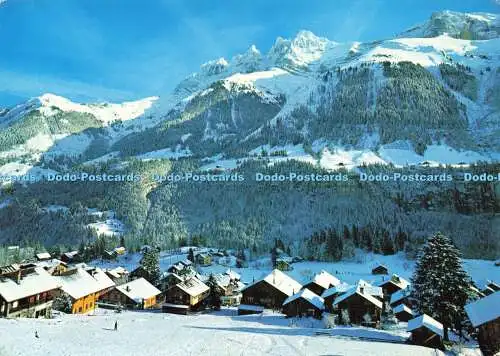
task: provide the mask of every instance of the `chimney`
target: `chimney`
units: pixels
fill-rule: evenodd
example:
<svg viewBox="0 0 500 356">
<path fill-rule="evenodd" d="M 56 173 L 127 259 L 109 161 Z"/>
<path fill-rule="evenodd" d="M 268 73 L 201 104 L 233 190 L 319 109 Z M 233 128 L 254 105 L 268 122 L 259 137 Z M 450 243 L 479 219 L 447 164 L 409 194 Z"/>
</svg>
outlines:
<svg viewBox="0 0 500 356">
<path fill-rule="evenodd" d="M 22 276 L 21 275 L 21 270 L 18 270 L 16 274 L 16 283 L 19 285 L 21 281 L 22 277 L 21 279 Z"/>
</svg>

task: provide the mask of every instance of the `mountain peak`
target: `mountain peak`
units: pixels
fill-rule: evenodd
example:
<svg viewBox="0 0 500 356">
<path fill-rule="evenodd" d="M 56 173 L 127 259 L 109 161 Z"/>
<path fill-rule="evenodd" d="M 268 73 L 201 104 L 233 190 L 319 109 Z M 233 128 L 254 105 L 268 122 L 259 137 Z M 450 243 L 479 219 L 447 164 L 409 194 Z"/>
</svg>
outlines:
<svg viewBox="0 0 500 356">
<path fill-rule="evenodd" d="M 225 71 L 229 65 L 227 61 L 224 57 L 220 57 L 220 58 L 215 60 L 211 60 L 201 65 L 201 69 L 204 74 L 209 75 L 217 75 Z"/>
<path fill-rule="evenodd" d="M 422 37 L 420 38 L 436 37 L 447 33 L 451 37 L 462 39 L 477 40 L 486 40 L 500 37 L 500 19 L 498 15 L 487 13 L 465 13 L 447 10 L 432 13 L 430 19 L 425 22 L 414 27 L 398 35 L 398 37 Z"/>
<path fill-rule="evenodd" d="M 300 30 L 293 40 L 290 40 L 278 37 L 268 54 L 268 58 L 274 63 L 279 66 L 305 67 L 310 63 L 319 59 L 331 42 L 325 38 L 316 36 L 315 34 L 307 30 Z"/>
</svg>

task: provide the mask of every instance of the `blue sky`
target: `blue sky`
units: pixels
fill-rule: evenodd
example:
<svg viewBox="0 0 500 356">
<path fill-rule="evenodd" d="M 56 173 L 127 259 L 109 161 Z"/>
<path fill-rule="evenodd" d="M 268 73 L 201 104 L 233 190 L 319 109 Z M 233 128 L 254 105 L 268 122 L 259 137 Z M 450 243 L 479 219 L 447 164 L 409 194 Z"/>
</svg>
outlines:
<svg viewBox="0 0 500 356">
<path fill-rule="evenodd" d="M 78 101 L 119 101 L 136 99 L 168 92 L 185 76 L 198 69 L 203 62 L 223 56 L 229 58 L 254 44 L 263 52 L 267 52 L 278 36 L 291 38 L 302 28 L 337 41 L 359 40 L 363 41 L 386 38 L 427 19 L 433 11 L 442 10 L 500 12 L 500 0 L 279 0 L 210 0 L 28 0 L 0 0 L 0 106 L 12 105 L 27 98 L 49 92 L 65 96 Z"/>
</svg>

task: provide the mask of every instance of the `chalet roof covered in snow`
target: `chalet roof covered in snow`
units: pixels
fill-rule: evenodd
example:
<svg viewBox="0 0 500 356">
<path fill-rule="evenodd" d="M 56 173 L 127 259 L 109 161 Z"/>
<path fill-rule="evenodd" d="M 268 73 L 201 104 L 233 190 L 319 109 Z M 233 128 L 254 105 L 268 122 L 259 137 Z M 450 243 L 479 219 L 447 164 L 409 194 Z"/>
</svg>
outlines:
<svg viewBox="0 0 500 356">
<path fill-rule="evenodd" d="M 102 290 L 101 285 L 87 272 L 81 268 L 77 268 L 59 276 L 53 276 L 61 285 L 61 289 L 70 296 L 74 299 L 79 299 L 88 295 L 98 292 Z"/>
<path fill-rule="evenodd" d="M 496 319 L 500 317 L 500 292 L 498 291 L 478 300 L 466 305 L 465 309 L 473 326 L 476 327 L 484 324 L 488 322 Z"/>
<path fill-rule="evenodd" d="M 0 294 L 5 301 L 10 302 L 41 293 L 59 288 L 60 285 L 57 280 L 41 267 L 37 267 L 30 273 L 28 273 L 21 278 L 19 284 L 10 278 L 5 277 L 0 279 Z"/>
<path fill-rule="evenodd" d="M 143 300 L 151 298 L 161 294 L 161 291 L 155 287 L 144 278 L 140 278 L 127 283 L 116 287 L 116 289 L 125 295 L 132 300 L 139 303 Z"/>
<path fill-rule="evenodd" d="M 117 267 L 113 269 L 111 269 L 106 271 L 106 273 L 110 275 L 114 278 L 119 278 L 124 275 L 126 275 L 129 273 L 125 268 L 121 267 Z"/>
<path fill-rule="evenodd" d="M 178 287 L 185 292 L 191 296 L 197 296 L 208 291 L 210 288 L 196 277 L 192 277 L 176 285 Z"/>
<path fill-rule="evenodd" d="M 302 285 L 278 269 L 274 269 L 273 271 L 262 280 L 266 282 L 283 293 L 289 296 L 293 295 L 301 289 Z M 261 281 L 257 281 L 257 283 Z"/>
<path fill-rule="evenodd" d="M 233 270 L 229 269 L 227 270 L 226 270 L 225 274 L 229 276 L 231 280 L 240 280 L 242 276 Z"/>
<path fill-rule="evenodd" d="M 326 289 L 330 288 L 332 286 L 336 286 L 340 284 L 341 283 L 339 279 L 327 272 L 323 270 L 321 272 L 315 275 L 309 283 L 314 283 Z"/>
<path fill-rule="evenodd" d="M 355 287 L 344 282 L 343 282 L 338 285 L 334 287 L 332 287 L 324 291 L 321 296 L 323 297 L 321 298 L 326 298 L 332 295 L 346 292 L 348 290 Z"/>
<path fill-rule="evenodd" d="M 424 314 L 408 321 L 408 325 L 407 330 L 409 332 L 424 327 L 428 329 L 438 335 L 442 336 L 443 338 L 444 334 L 443 325 L 439 322 L 428 315 Z"/>
<path fill-rule="evenodd" d="M 412 309 L 403 304 L 401 304 L 393 308 L 393 312 L 396 313 L 406 312 L 412 315 L 413 315 L 413 313 Z"/>
<path fill-rule="evenodd" d="M 50 254 L 46 252 L 41 252 L 43 253 L 38 253 L 36 254 L 36 258 L 39 260 L 46 260 L 51 259 L 51 255 Z"/>
<path fill-rule="evenodd" d="M 333 305 L 336 305 L 349 298 L 357 294 L 358 295 L 370 302 L 379 308 L 382 308 L 382 302 L 371 294 L 370 293 L 366 286 L 361 285 L 357 284 L 359 285 L 353 287 L 347 291 L 343 294 L 339 296 L 334 300 Z"/>
<path fill-rule="evenodd" d="M 112 287 L 116 285 L 115 284 L 111 279 L 103 270 L 99 268 L 96 268 L 89 271 L 87 271 L 96 281 L 101 289 L 102 290 L 104 290 Z"/>
<path fill-rule="evenodd" d="M 390 277 L 391 278 L 383 279 L 375 284 L 381 287 L 385 285 L 386 284 L 390 283 L 395 285 L 402 289 L 403 289 L 407 288 L 410 284 L 411 283 L 398 275 L 394 274 Z"/>
<path fill-rule="evenodd" d="M 283 306 L 284 306 L 298 299 L 304 299 L 317 308 L 321 310 L 324 309 L 324 299 L 316 294 L 310 290 L 306 288 L 301 290 L 297 293 L 289 297 L 283 302 Z"/>
<path fill-rule="evenodd" d="M 392 294 L 390 300 L 390 304 L 396 303 L 397 302 L 410 295 L 411 291 L 410 288 L 404 288 L 406 289 L 402 289 Z"/>
</svg>

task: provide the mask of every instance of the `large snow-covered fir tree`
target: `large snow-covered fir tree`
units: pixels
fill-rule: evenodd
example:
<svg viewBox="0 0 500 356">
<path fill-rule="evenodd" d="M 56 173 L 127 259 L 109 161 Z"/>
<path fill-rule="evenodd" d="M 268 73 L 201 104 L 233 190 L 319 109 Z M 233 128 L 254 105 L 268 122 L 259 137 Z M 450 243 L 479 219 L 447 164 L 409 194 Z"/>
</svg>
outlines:
<svg viewBox="0 0 500 356">
<path fill-rule="evenodd" d="M 223 294 L 222 290 L 213 274 L 210 274 L 209 278 L 206 284 L 210 289 L 208 300 L 209 305 L 214 309 L 216 310 L 220 310 L 221 306 L 221 302 L 220 298 Z"/>
<path fill-rule="evenodd" d="M 448 341 L 448 330 L 453 329 L 461 333 L 467 324 L 467 318 L 463 309 L 469 298 L 471 280 L 462 267 L 461 255 L 450 238 L 438 233 L 428 239 L 420 253 L 412 280 L 413 285 L 412 296 L 416 302 L 415 309 L 420 314 L 425 313 L 440 321 L 444 327 L 444 338 Z"/>
<path fill-rule="evenodd" d="M 141 265 L 148 274 L 148 281 L 152 284 L 156 286 L 159 282 L 160 274 L 159 253 L 156 248 L 152 248 L 145 252 L 143 257 L 141 261 Z"/>
</svg>

